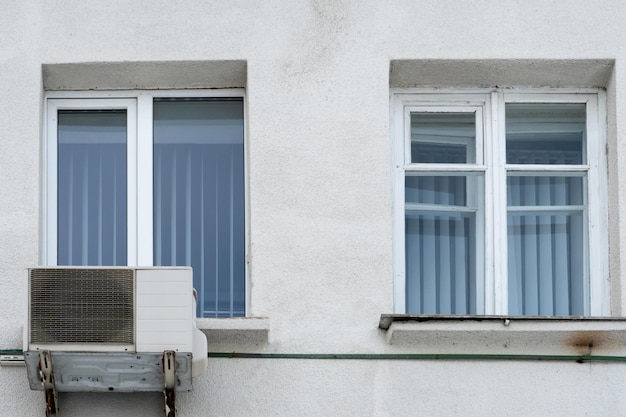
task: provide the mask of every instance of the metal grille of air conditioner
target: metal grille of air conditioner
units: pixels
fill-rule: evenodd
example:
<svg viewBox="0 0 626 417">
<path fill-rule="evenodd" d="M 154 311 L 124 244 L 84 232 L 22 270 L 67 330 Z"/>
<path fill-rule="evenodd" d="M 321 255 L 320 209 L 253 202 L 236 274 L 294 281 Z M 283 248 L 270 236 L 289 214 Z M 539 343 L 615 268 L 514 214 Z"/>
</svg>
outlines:
<svg viewBox="0 0 626 417">
<path fill-rule="evenodd" d="M 130 269 L 39 268 L 30 270 L 30 343 L 41 344 L 74 343 L 95 343 L 128 344 L 134 343 L 134 271 Z"/>
</svg>

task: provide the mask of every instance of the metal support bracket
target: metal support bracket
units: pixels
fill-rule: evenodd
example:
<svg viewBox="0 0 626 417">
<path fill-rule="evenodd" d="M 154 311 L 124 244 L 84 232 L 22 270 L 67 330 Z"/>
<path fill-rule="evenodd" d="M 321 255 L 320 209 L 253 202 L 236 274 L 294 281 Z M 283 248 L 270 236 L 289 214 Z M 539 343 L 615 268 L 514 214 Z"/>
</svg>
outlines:
<svg viewBox="0 0 626 417">
<path fill-rule="evenodd" d="M 58 400 L 58 396 L 55 384 L 54 373 L 53 375 L 52 358 L 49 350 L 42 350 L 39 354 L 39 373 L 44 392 L 46 405 L 46 417 L 59 417 Z"/>
<path fill-rule="evenodd" d="M 175 417 L 176 413 L 176 386 L 177 382 L 176 373 L 176 356 L 175 351 L 169 350 L 163 352 L 163 365 L 164 387 L 163 394 L 164 392 L 165 408 L 165 417 Z"/>
</svg>

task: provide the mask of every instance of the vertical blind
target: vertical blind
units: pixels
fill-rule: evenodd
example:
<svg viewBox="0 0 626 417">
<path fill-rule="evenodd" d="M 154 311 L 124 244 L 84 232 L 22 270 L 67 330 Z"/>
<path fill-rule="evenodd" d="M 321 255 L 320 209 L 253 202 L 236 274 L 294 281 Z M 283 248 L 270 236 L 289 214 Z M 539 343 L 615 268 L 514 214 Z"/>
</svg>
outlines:
<svg viewBox="0 0 626 417">
<path fill-rule="evenodd" d="M 586 178 L 586 107 L 584 103 L 506 103 L 507 221 L 508 269 L 508 315 L 584 315 L 588 276 L 586 257 L 587 236 L 585 226 L 587 222 Z M 405 270 L 406 312 L 416 314 L 475 314 L 481 311 L 480 298 L 484 253 L 484 174 L 476 172 L 458 172 L 454 174 L 417 169 L 405 171 Z M 457 113 L 453 112 L 416 112 L 411 114 L 410 162 L 434 164 L 476 164 L 475 138 L 476 130 L 473 113 Z M 569 170 L 562 166 L 577 166 L 581 169 Z"/>
<path fill-rule="evenodd" d="M 509 315 L 584 315 L 583 290 L 584 277 L 583 194 L 583 177 L 545 176 L 509 176 L 507 181 L 508 189 L 508 233 Z"/>
<path fill-rule="evenodd" d="M 482 245 L 476 238 L 483 233 L 477 220 L 484 216 L 481 206 L 484 180 L 483 175 L 460 173 L 456 175 L 428 172 L 407 172 L 405 180 L 405 236 L 406 312 L 412 314 L 477 314 L 477 287 L 481 267 Z M 471 112 L 416 112 L 411 114 L 411 138 L 410 157 L 411 163 L 454 164 L 470 164 L 476 162 L 475 142 L 476 138 L 475 114 Z"/>
<path fill-rule="evenodd" d="M 58 153 L 57 261 L 58 265 L 125 265 L 127 261 L 127 222 L 126 135 L 127 118 L 125 110 L 105 110 L 101 111 L 83 110 L 61 110 L 58 114 Z"/>
<path fill-rule="evenodd" d="M 199 294 L 198 317 L 232 317 L 245 315 L 245 254 L 243 104 L 242 99 L 154 99 L 154 265 L 177 266 L 192 266 L 194 275 L 194 286 Z"/>
<path fill-rule="evenodd" d="M 537 173 L 509 172 L 507 179 L 509 315 L 585 315 L 586 256 L 586 173 L 563 173 L 556 169 Z M 586 163 L 585 145 L 586 137 L 586 106 L 582 103 L 510 103 L 506 105 L 506 164 L 579 165 Z"/>
<path fill-rule="evenodd" d="M 468 203 L 468 188 L 474 193 L 478 193 L 483 180 L 482 176 L 427 176 L 406 176 L 405 191 L 406 203 L 405 226 L 406 270 L 406 312 L 414 314 L 477 314 L 477 263 L 481 254 L 480 246 L 476 241 L 477 216 L 483 216 L 479 209 Z"/>
</svg>

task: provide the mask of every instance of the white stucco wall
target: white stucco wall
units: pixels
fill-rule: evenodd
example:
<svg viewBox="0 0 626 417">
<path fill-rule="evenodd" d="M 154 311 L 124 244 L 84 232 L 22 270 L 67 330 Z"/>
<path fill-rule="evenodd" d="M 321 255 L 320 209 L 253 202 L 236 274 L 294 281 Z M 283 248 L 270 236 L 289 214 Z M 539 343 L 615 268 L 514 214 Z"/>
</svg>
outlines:
<svg viewBox="0 0 626 417">
<path fill-rule="evenodd" d="M 412 345 L 390 346 L 378 324 L 381 313 L 393 313 L 391 144 L 389 134 L 389 87 L 448 83 L 466 86 L 510 84 L 605 86 L 608 98 L 610 254 L 612 315 L 621 315 L 626 307 L 626 296 L 620 275 L 626 256 L 626 180 L 626 120 L 625 23 L 626 3 L 579 0 L 454 1 L 450 0 L 383 0 L 151 1 L 64 2 L 3 0 L 0 4 L 0 338 L 0 349 L 20 348 L 23 317 L 25 268 L 39 264 L 42 110 L 44 89 L 245 87 L 247 96 L 250 316 L 269 317 L 269 340 L 216 344 L 213 349 L 268 353 L 414 353 Z M 210 359 L 208 376 L 196 382 L 194 392 L 179 395 L 180 416 L 361 416 L 533 416 L 625 416 L 626 364 L 523 361 Z M 162 406 L 161 394 L 61 394 L 62 416 L 160 415 Z M 24 368 L 0 367 L 0 416 L 20 417 L 43 414 L 43 393 L 28 390 Z M 425 65 L 426 60 L 455 60 L 447 73 L 445 63 Z M 389 76 L 392 61 L 398 71 Z"/>
</svg>

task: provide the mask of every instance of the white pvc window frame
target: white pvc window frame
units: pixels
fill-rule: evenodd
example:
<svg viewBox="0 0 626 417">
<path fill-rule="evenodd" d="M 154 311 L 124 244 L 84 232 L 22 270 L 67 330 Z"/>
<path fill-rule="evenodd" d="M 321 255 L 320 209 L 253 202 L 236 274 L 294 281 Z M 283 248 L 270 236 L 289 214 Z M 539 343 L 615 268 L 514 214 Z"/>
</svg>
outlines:
<svg viewBox="0 0 626 417">
<path fill-rule="evenodd" d="M 130 231 L 137 229 L 137 210 L 135 204 L 138 183 L 136 175 L 137 171 L 137 107 L 135 99 L 121 98 L 74 99 L 60 98 L 58 99 L 48 99 L 46 109 L 46 134 L 43 146 L 44 154 L 44 168 L 43 188 L 44 194 L 43 198 L 44 218 L 42 258 L 42 264 L 53 266 L 57 264 L 57 225 L 58 195 L 57 191 L 58 173 L 58 112 L 64 110 L 126 110 L 126 124 L 127 186 L 127 258 L 128 265 L 137 265 L 137 234 Z"/>
<path fill-rule="evenodd" d="M 58 114 L 59 110 L 126 110 L 127 114 L 127 266 L 153 266 L 153 103 L 155 98 L 241 98 L 243 102 L 244 132 L 244 184 L 245 248 L 244 259 L 248 260 L 249 244 L 249 206 L 247 120 L 247 102 L 244 88 L 216 90 L 141 90 L 107 91 L 61 91 L 47 92 L 44 99 L 44 118 L 45 122 L 42 145 L 42 232 L 40 259 L 42 265 L 57 266 L 57 181 Z M 250 315 L 250 304 L 248 263 L 245 262 L 245 305 L 246 315 Z"/>
<path fill-rule="evenodd" d="M 473 146 L 469 146 L 469 143 L 463 138 L 459 138 L 455 140 L 448 139 L 439 143 L 458 144 L 467 145 L 467 159 L 476 161 L 458 165 L 476 165 L 480 166 L 484 164 L 483 159 L 483 131 L 482 126 L 484 117 L 482 106 L 406 106 L 404 109 L 405 114 L 406 132 L 408 132 L 409 138 L 405 143 L 405 165 L 409 166 L 416 165 L 422 168 L 428 164 L 416 163 L 411 162 L 411 149 L 412 141 L 410 136 L 411 128 L 411 114 L 416 113 L 448 114 L 457 113 L 474 114 L 475 130 L 475 141 Z M 438 163 L 432 165 L 436 166 L 441 165 Z M 457 165 L 455 164 L 446 164 L 449 165 Z"/>
<path fill-rule="evenodd" d="M 390 132 L 392 140 L 393 180 L 393 241 L 394 313 L 405 314 L 405 201 L 404 190 L 405 172 L 481 172 L 485 174 L 484 275 L 484 315 L 508 315 L 507 210 L 506 189 L 507 173 L 552 174 L 562 175 L 583 173 L 587 176 L 586 213 L 585 269 L 588 275 L 585 291 L 585 316 L 610 316 L 608 241 L 608 197 L 606 147 L 606 93 L 600 89 L 570 89 L 544 88 L 536 89 L 489 89 L 392 89 L 390 93 Z M 515 165 L 506 163 L 505 103 L 584 103 L 586 107 L 586 137 L 585 144 L 586 162 L 581 165 Z M 410 113 L 417 111 L 453 111 L 461 109 L 479 108 L 482 113 L 482 120 L 477 116 L 476 164 L 428 164 L 410 163 L 410 121 Z M 482 140 L 478 139 L 482 131 Z"/>
</svg>

